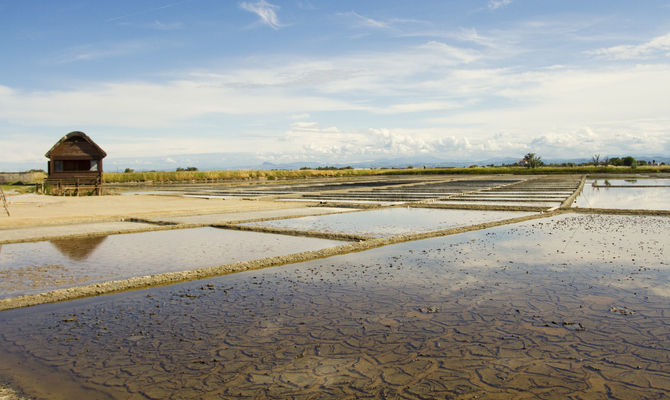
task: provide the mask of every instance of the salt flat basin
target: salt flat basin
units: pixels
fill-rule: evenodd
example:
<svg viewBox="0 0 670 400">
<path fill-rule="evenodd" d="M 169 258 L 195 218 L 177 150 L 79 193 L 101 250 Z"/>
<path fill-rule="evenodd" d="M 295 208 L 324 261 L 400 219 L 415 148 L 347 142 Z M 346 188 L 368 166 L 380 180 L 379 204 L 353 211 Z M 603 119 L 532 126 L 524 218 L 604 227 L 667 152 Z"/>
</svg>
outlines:
<svg viewBox="0 0 670 400">
<path fill-rule="evenodd" d="M 299 208 L 288 208 L 272 210 L 265 210 L 242 212 L 236 212 L 209 214 L 188 216 L 162 216 L 148 219 L 158 222 L 165 222 L 183 224 L 219 224 L 228 223 L 234 221 L 249 220 L 269 218 L 294 217 L 308 215 L 326 214 L 347 212 L 356 210 L 351 208 L 317 207 L 301 207 Z"/>
<path fill-rule="evenodd" d="M 380 237 L 387 237 L 404 234 L 434 231 L 520 217 L 534 214 L 530 212 L 517 212 L 416 208 L 388 208 L 382 209 L 340 214 L 336 214 L 247 223 L 241 225 L 287 229 L 303 231 L 313 231 L 333 233 L 350 233 Z"/>
<path fill-rule="evenodd" d="M 336 257 L 145 290 L 0 312 L 0 373 L 35 397 L 52 399 L 85 398 L 233 398 L 353 398 L 358 396 L 416 398 L 487 398 L 662 398 L 670 388 L 670 347 L 668 301 L 670 297 L 670 269 L 666 252 L 670 245 L 670 219 L 659 217 L 569 214 L 462 234 L 404 243 Z"/>
<path fill-rule="evenodd" d="M 604 185 L 603 180 L 597 180 L 598 186 L 593 186 L 593 182 L 588 182 L 585 184 L 581 194 L 576 199 L 572 207 L 592 208 L 629 209 L 660 210 L 670 210 L 670 179 L 652 179 L 646 180 L 640 179 L 635 182 L 629 182 L 622 180 L 609 180 L 610 184 L 617 187 L 608 187 Z M 636 185 L 646 187 L 635 187 Z"/>
<path fill-rule="evenodd" d="M 500 202 L 502 201 L 479 200 L 438 200 L 430 203 L 431 204 L 441 204 L 464 205 L 481 205 L 504 206 L 546 207 L 547 208 L 559 206 L 563 203 L 559 202 L 530 201 L 521 201 L 517 202 L 511 201 Z"/>
<path fill-rule="evenodd" d="M 642 178 L 630 178 L 628 179 L 589 179 L 586 183 L 594 184 L 596 186 L 609 186 L 607 185 L 616 186 L 670 186 L 670 179 Z"/>
<path fill-rule="evenodd" d="M 233 231 L 207 228 L 161 231 L 80 238 L 71 238 L 29 243 L 5 244 L 0 247 L 0 298 L 14 297 L 20 295 L 33 294 L 55 289 L 167 272 L 184 271 L 202 267 L 212 266 L 332 247 L 343 243 L 338 241 L 251 232 Z"/>
</svg>

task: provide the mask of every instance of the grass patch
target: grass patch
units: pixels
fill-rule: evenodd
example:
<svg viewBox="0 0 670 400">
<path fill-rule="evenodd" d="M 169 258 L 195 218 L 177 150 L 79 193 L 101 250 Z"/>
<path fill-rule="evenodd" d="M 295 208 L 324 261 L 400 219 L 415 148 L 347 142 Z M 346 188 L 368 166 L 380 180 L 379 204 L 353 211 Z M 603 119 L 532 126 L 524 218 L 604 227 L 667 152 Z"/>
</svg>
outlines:
<svg viewBox="0 0 670 400">
<path fill-rule="evenodd" d="M 30 185 L 18 184 L 2 184 L 1 186 L 3 191 L 6 193 L 17 193 L 21 194 L 28 193 L 33 193 L 37 190 L 34 184 Z"/>
<path fill-rule="evenodd" d="M 573 167 L 551 166 L 544 166 L 536 168 L 514 167 L 480 167 L 458 168 L 426 168 L 398 169 L 338 169 L 334 170 L 326 169 L 276 170 L 231 170 L 209 171 L 174 171 L 122 172 L 104 173 L 103 178 L 105 183 L 167 183 L 190 182 L 208 182 L 250 180 L 278 180 L 332 177 L 374 176 L 383 175 L 474 175 L 497 174 L 535 175 L 550 174 L 609 174 L 670 173 L 670 166 L 639 166 L 634 169 L 630 167 L 600 166 L 579 166 Z"/>
</svg>

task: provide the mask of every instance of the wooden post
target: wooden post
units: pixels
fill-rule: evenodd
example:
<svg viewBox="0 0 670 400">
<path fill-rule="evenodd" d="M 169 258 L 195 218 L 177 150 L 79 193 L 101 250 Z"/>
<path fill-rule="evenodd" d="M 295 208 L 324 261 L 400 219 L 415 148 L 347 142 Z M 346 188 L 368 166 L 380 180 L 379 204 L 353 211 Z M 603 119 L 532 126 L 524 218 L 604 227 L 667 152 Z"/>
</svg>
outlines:
<svg viewBox="0 0 670 400">
<path fill-rule="evenodd" d="M 4 207 L 8 216 L 11 216 L 10 213 L 4 192 L 2 189 L 1 185 L 0 187 L 0 196 L 2 200 Z"/>
</svg>

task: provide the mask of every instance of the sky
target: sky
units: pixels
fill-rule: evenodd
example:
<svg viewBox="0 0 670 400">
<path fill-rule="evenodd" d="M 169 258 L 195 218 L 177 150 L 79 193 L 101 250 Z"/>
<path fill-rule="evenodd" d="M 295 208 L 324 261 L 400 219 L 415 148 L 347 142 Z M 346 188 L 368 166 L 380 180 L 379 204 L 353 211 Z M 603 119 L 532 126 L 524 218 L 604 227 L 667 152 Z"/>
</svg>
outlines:
<svg viewBox="0 0 670 400">
<path fill-rule="evenodd" d="M 290 1 L 176 0 L 88 1 L 78 0 L 0 0 L 0 171 L 46 168 L 45 153 L 67 132 L 84 131 L 107 152 L 106 168 L 174 166 L 186 159 L 196 168 L 203 153 L 227 168 L 244 159 L 276 163 L 307 162 L 326 164 L 364 163 L 375 160 L 414 157 L 452 161 L 474 161 L 536 153 L 548 160 L 616 156 L 670 156 L 670 0 L 547 1 L 527 0 L 352 1 L 298 0 Z"/>
</svg>

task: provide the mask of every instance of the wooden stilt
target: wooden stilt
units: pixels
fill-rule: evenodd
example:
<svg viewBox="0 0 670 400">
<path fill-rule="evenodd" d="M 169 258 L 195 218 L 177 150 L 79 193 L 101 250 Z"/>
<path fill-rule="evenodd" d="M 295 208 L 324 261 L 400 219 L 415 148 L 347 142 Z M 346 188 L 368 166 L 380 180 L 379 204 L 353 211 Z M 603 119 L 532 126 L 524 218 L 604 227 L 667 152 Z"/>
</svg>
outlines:
<svg viewBox="0 0 670 400">
<path fill-rule="evenodd" d="M 1 197 L 4 208 L 8 216 L 11 216 L 10 211 L 9 211 L 7 202 L 6 197 L 3 190 L 2 191 L 2 187 L 0 187 L 0 197 Z"/>
</svg>

